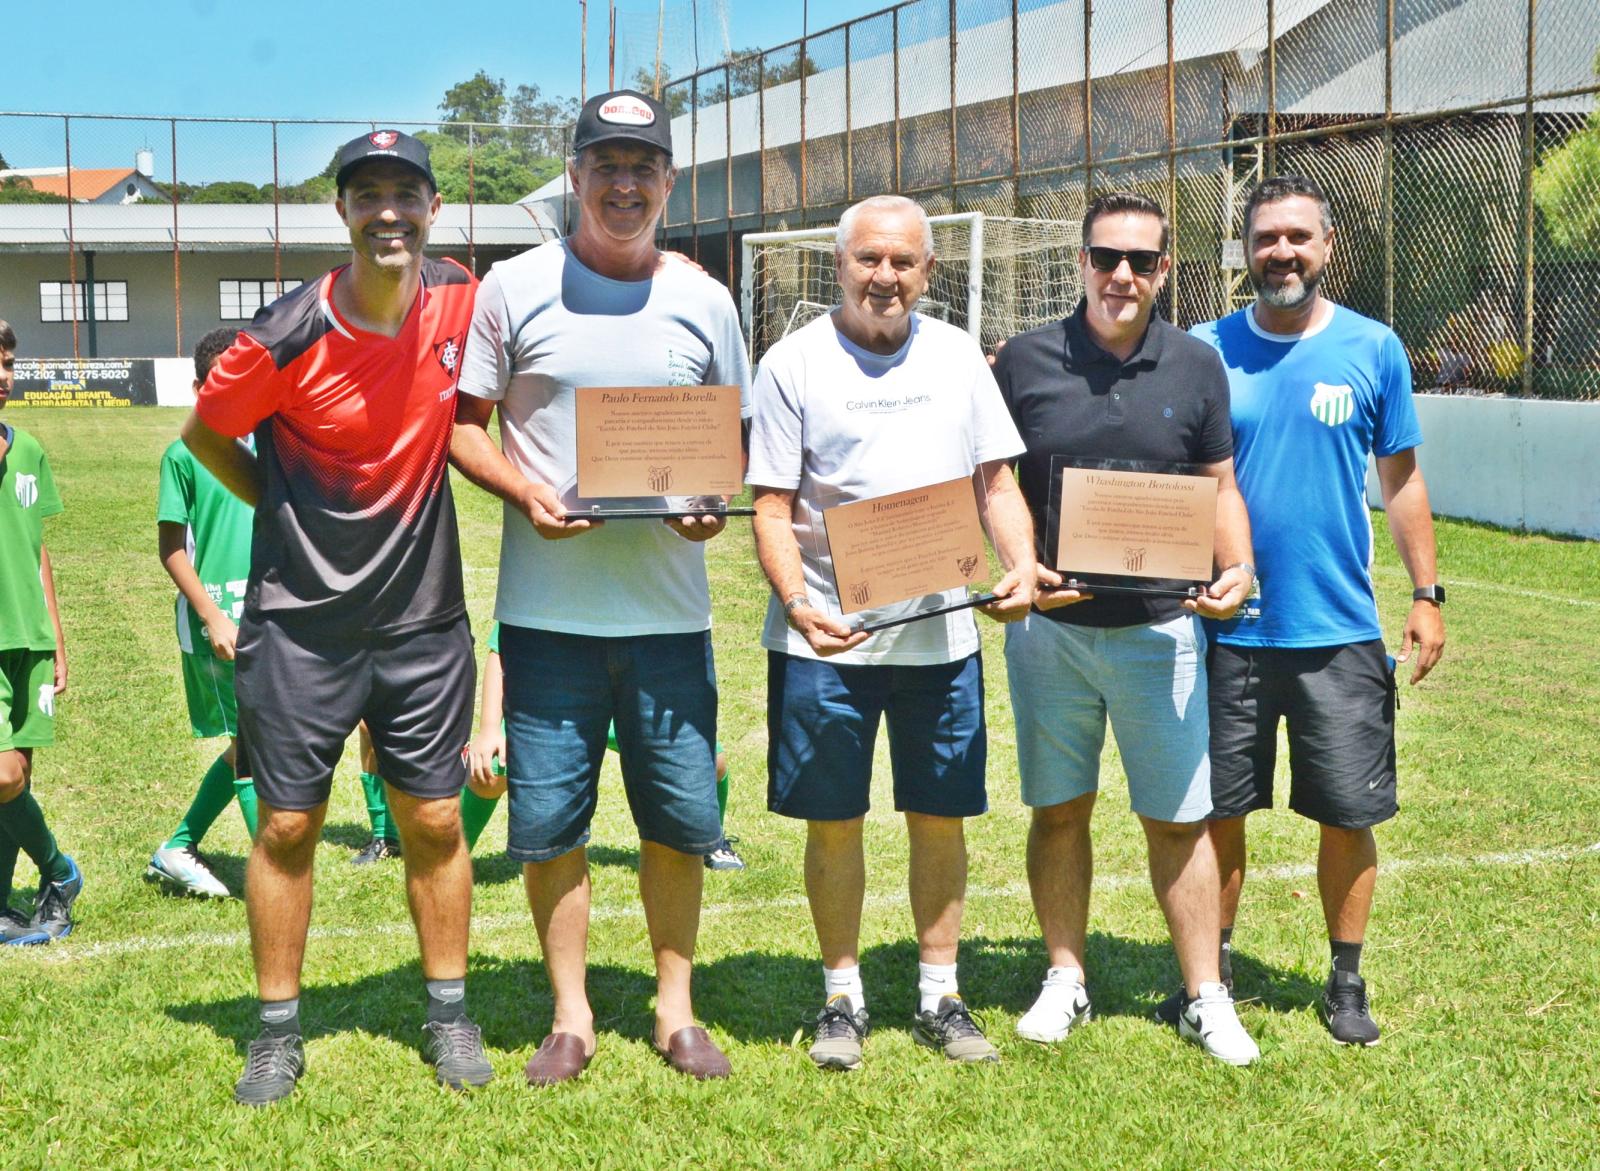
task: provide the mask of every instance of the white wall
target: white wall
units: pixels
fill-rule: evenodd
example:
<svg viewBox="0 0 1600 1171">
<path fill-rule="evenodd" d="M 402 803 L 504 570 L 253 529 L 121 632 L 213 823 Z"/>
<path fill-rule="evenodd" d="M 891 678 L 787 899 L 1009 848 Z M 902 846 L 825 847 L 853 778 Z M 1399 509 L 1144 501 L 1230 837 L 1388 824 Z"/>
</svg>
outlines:
<svg viewBox="0 0 1600 1171">
<path fill-rule="evenodd" d="M 1417 454 L 1435 514 L 1485 521 L 1507 527 L 1600 538 L 1600 404 L 1419 394 L 1414 397 L 1424 440 Z M 1368 470 L 1368 500 L 1376 507 L 1382 503 L 1374 470 Z"/>
</svg>

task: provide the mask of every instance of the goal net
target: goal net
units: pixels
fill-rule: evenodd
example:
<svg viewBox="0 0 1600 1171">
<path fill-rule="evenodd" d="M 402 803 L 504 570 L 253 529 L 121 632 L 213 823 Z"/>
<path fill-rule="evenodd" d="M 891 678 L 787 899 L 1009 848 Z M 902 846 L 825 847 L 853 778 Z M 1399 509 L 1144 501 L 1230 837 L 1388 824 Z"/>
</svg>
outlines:
<svg viewBox="0 0 1600 1171">
<path fill-rule="evenodd" d="M 1061 319 L 1073 310 L 1082 292 L 1078 264 L 1078 225 L 1064 222 L 964 213 L 931 217 L 937 264 L 917 311 L 963 328 L 987 348 L 1023 330 Z M 743 239 L 741 302 L 752 362 L 757 361 L 775 342 L 835 307 L 841 298 L 834 263 L 835 227 L 748 234 Z"/>
</svg>

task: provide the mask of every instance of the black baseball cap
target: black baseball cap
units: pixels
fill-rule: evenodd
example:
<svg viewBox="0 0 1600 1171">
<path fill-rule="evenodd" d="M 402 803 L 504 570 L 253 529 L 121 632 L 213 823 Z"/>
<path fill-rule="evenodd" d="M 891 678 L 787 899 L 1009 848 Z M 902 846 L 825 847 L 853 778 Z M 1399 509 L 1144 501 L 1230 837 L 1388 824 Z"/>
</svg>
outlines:
<svg viewBox="0 0 1600 1171">
<path fill-rule="evenodd" d="M 670 119 L 666 108 L 652 97 L 634 90 L 621 90 L 597 95 L 585 103 L 578 117 L 572 143 L 573 154 L 597 143 L 621 139 L 641 142 L 672 155 Z"/>
<path fill-rule="evenodd" d="M 389 159 L 410 167 L 424 176 L 435 191 L 439 189 L 431 170 L 429 151 L 424 143 L 412 136 L 392 129 L 379 129 L 358 137 L 345 144 L 338 152 L 336 186 L 342 191 L 351 172 L 367 161 L 378 159 Z"/>
</svg>

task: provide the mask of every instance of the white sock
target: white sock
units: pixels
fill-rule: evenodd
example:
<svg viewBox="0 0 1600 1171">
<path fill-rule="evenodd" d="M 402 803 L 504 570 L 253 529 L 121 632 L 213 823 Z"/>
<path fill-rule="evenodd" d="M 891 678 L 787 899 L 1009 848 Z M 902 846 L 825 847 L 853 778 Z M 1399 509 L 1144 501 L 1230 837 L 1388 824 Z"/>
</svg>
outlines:
<svg viewBox="0 0 1600 1171">
<path fill-rule="evenodd" d="M 958 995 L 957 964 L 942 965 L 919 962 L 919 980 L 920 1012 L 931 1012 L 936 1011 L 943 996 Z"/>
<path fill-rule="evenodd" d="M 833 969 L 823 968 L 825 1001 L 837 995 L 845 994 L 850 997 L 853 1008 L 859 1011 L 865 1007 L 864 991 L 859 964 Z"/>
<path fill-rule="evenodd" d="M 1083 975 L 1080 969 L 1073 966 L 1049 968 L 1034 1007 L 1050 1011 L 1071 1013 L 1075 1010 L 1076 990 L 1082 983 Z"/>
<path fill-rule="evenodd" d="M 1069 965 L 1049 968 L 1044 981 L 1044 987 L 1079 985 L 1084 984 L 1084 974 L 1078 967 Z"/>
</svg>

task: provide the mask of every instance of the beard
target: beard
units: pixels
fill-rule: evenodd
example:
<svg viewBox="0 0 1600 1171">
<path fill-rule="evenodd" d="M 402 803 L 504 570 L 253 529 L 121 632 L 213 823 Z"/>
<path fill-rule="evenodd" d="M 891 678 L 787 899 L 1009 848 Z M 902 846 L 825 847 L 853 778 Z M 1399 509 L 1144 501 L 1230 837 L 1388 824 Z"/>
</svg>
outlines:
<svg viewBox="0 0 1600 1171">
<path fill-rule="evenodd" d="M 1260 300 L 1270 307 L 1280 309 L 1296 309 L 1308 302 L 1315 294 L 1325 274 L 1325 268 L 1320 268 L 1309 274 L 1302 264 L 1291 271 L 1299 273 L 1300 279 L 1297 285 L 1270 285 L 1267 280 L 1267 271 L 1264 267 L 1259 276 L 1254 269 L 1249 272 L 1251 282 Z"/>
</svg>

